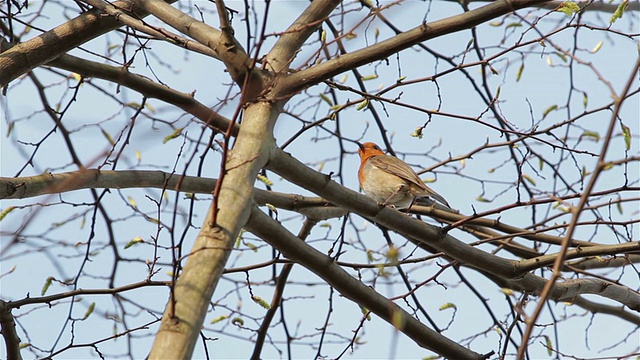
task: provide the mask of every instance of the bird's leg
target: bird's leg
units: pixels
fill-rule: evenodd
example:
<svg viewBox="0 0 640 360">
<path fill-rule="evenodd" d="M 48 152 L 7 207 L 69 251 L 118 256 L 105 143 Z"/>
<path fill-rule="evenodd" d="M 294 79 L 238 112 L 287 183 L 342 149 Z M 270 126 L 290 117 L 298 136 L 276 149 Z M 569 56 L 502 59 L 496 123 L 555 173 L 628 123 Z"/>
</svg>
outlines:
<svg viewBox="0 0 640 360">
<path fill-rule="evenodd" d="M 393 197 L 402 192 L 407 192 L 408 194 L 408 186 L 400 184 L 401 185 L 396 186 L 396 187 L 393 193 L 389 196 L 387 198 L 382 205 L 392 207 L 390 208 L 397 209 L 396 205 L 392 204 L 389 204 L 389 201 L 391 201 Z M 404 207 L 398 210 L 410 216 L 409 210 L 416 200 L 416 198 L 412 196 L 412 200 L 408 207 Z"/>
<path fill-rule="evenodd" d="M 392 198 L 403 190 L 406 186 L 402 185 L 398 185 L 394 191 L 391 195 L 387 197 L 387 199 L 381 204 L 385 206 L 391 205 L 394 209 L 396 207 L 392 204 L 389 204 L 389 202 Z"/>
<path fill-rule="evenodd" d="M 409 211 L 411 208 L 416 202 L 417 198 L 415 196 L 411 198 L 413 199 L 412 200 L 408 207 L 406 208 L 406 212 L 409 213 Z"/>
<path fill-rule="evenodd" d="M 380 207 L 387 207 L 395 209 L 396 208 L 395 205 L 387 203 L 389 202 L 387 201 L 391 198 L 387 198 L 385 201 L 381 202 L 377 202 L 377 205 Z"/>
<path fill-rule="evenodd" d="M 396 209 L 396 206 L 392 204 L 389 204 L 385 202 L 381 203 L 376 203 L 381 207 L 387 207 L 392 209 Z"/>
</svg>

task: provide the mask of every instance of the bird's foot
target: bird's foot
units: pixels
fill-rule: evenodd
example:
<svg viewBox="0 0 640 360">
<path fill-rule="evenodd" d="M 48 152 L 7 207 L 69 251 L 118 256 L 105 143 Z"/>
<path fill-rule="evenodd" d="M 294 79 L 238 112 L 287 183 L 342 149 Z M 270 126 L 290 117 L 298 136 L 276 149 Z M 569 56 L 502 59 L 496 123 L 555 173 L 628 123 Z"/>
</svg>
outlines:
<svg viewBox="0 0 640 360">
<path fill-rule="evenodd" d="M 377 205 L 380 207 L 388 207 L 394 209 L 396 209 L 396 206 L 392 204 L 387 203 L 387 201 L 383 201 L 385 202 L 377 202 Z"/>
</svg>

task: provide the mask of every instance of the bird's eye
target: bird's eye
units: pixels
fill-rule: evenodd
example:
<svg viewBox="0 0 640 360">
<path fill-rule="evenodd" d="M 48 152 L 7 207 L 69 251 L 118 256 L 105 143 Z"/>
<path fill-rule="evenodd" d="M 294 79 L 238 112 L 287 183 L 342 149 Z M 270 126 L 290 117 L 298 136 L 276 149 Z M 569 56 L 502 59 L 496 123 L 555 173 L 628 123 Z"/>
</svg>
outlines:
<svg viewBox="0 0 640 360">
<path fill-rule="evenodd" d="M 378 147 L 380 146 L 374 145 L 373 149 L 374 148 L 376 150 L 382 150 Z"/>
</svg>

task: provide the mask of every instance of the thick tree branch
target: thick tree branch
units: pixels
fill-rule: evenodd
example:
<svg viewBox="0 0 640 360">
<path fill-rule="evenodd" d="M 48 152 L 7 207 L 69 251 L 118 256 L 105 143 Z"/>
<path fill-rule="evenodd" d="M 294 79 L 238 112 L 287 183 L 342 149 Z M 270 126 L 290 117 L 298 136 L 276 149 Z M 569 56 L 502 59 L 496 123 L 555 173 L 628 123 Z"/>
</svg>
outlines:
<svg viewBox="0 0 640 360">
<path fill-rule="evenodd" d="M 571 302 L 579 296 L 586 294 L 598 295 L 602 297 L 610 299 L 628 307 L 629 309 L 640 312 L 640 294 L 634 291 L 628 287 L 619 285 L 605 280 L 589 278 L 583 278 L 581 279 L 574 279 L 554 283 L 549 292 L 549 299 L 559 302 Z M 485 272 L 484 274 L 502 287 L 508 288 L 537 295 L 540 295 L 545 286 L 550 281 L 528 272 L 521 278 L 517 278 L 511 279 L 501 278 Z"/>
<path fill-rule="evenodd" d="M 219 187 L 218 197 L 213 201 L 184 267 L 177 280 L 172 295 L 166 307 L 160 328 L 148 358 L 154 359 L 163 358 L 186 359 L 191 357 L 213 293 L 224 270 L 225 265 L 237 236 L 248 220 L 253 204 L 253 185 L 260 169 L 264 167 L 269 158 L 269 149 L 276 146 L 271 135 L 279 110 L 273 103 L 264 101 L 249 104 L 244 111 L 244 119 L 234 147 L 225 164 L 225 177 Z M 215 204 L 219 205 L 218 209 L 214 208 Z"/>
<path fill-rule="evenodd" d="M 321 24 L 325 19 L 340 2 L 339 0 L 326 0 L 322 1 L 313 1 L 294 22 L 294 23 L 287 28 L 278 39 L 276 43 L 266 56 L 266 61 L 267 65 L 271 71 L 278 73 L 286 71 L 293 60 L 296 54 L 307 39 Z"/>
<path fill-rule="evenodd" d="M 610 268 L 623 267 L 629 264 L 636 263 L 640 263 L 640 254 L 625 254 L 612 258 L 606 259 L 594 258 L 590 258 L 574 261 L 567 264 L 568 265 L 575 269 L 582 270 L 590 270 L 595 269 Z"/>
<path fill-rule="evenodd" d="M 81 0 L 84 2 L 94 7 L 103 11 L 107 14 L 114 17 L 124 25 L 154 37 L 182 47 L 186 49 L 206 55 L 211 57 L 216 58 L 216 53 L 209 48 L 197 42 L 188 40 L 161 28 L 154 28 L 143 22 L 141 18 L 134 17 L 128 14 L 121 9 L 102 0 Z"/>
<path fill-rule="evenodd" d="M 337 290 L 344 296 L 371 311 L 411 338 L 419 345 L 451 359 L 484 359 L 485 357 L 466 348 L 428 328 L 404 310 L 374 290 L 348 274 L 329 257 L 321 253 L 296 237 L 288 231 L 280 224 L 269 217 L 258 209 L 254 207 L 251 213 L 251 217 L 247 225 L 247 230 L 258 236 L 279 250 L 287 257 L 301 264 L 316 274 Z"/>
<path fill-rule="evenodd" d="M 393 230 L 408 238 L 417 239 L 425 244 L 445 253 L 462 264 L 473 267 L 508 278 L 513 277 L 515 268 L 512 261 L 492 255 L 490 262 L 483 262 L 479 259 L 487 260 L 485 252 L 464 243 L 447 234 L 442 233 L 437 227 L 429 225 L 416 219 L 410 218 L 394 209 L 379 206 L 367 196 L 359 194 L 336 183 L 326 176 L 309 168 L 278 148 L 271 152 L 272 156 L 269 162 L 269 169 L 293 183 L 304 187 L 329 201 L 361 216 L 372 222 Z"/>
<path fill-rule="evenodd" d="M 223 32 L 208 25 L 201 21 L 195 19 L 170 5 L 162 0 L 132 0 L 136 5 L 148 12 L 180 32 L 211 48 L 217 55 L 218 59 L 222 60 L 234 81 L 241 87 L 245 84 L 245 77 L 250 76 L 251 81 L 262 81 L 261 77 L 258 72 L 249 70 L 252 68 L 252 61 L 240 43 L 234 37 L 225 35 L 223 37 Z M 257 93 L 245 94 L 250 98 L 257 96 Z M 249 87 L 256 90 L 263 88 L 255 85 Z"/>
<path fill-rule="evenodd" d="M 0 88 L 5 86 L 10 82 L 23 74 L 56 58 L 90 40 L 122 26 L 121 22 L 110 16 L 104 16 L 101 10 L 95 9 L 82 14 L 49 31 L 0 53 Z M 130 1 L 117 1 L 113 5 L 121 9 L 128 9 L 132 7 Z M 136 8 L 135 13 L 141 18 L 149 14 Z M 176 0 L 166 0 L 172 2 Z"/>
<path fill-rule="evenodd" d="M 218 179 L 173 174 L 155 170 L 122 170 L 114 171 L 106 170 L 88 169 L 86 170 L 55 174 L 52 173 L 18 178 L 8 178 L 0 177 L 0 199 L 21 199 L 50 194 L 58 194 L 81 189 L 96 188 L 126 189 L 131 188 L 152 188 L 179 191 L 186 193 L 203 194 L 210 194 Z M 345 215 L 346 211 L 319 197 L 309 197 L 254 188 L 254 201 L 261 206 L 270 204 L 280 209 L 294 211 L 316 220 L 324 220 Z M 461 229 L 493 243 L 507 247 L 510 251 L 527 259 L 518 262 L 516 271 L 523 273 L 553 264 L 556 254 L 544 255 L 509 240 L 498 240 L 509 235 L 501 235 L 491 230 L 495 224 L 481 221 L 485 219 L 476 219 L 467 226 Z M 612 261 L 594 260 L 592 264 L 585 267 L 581 261 L 571 265 L 579 268 L 610 267 L 623 266 L 624 264 L 640 262 L 640 256 L 632 253 L 640 250 L 640 244 L 636 242 L 610 245 L 578 241 L 576 249 L 569 252 L 567 259 L 573 259 L 607 255 L 626 254 L 627 257 Z M 441 221 L 460 221 L 465 215 L 435 209 L 431 206 L 415 206 L 411 209 L 421 214 L 432 216 Z M 535 241 L 548 242 L 554 244 L 560 243 L 561 237 L 541 234 L 531 234 L 525 238 Z M 518 229 L 519 233 L 515 231 L 508 234 L 518 236 L 524 233 L 529 234 L 525 229 Z M 483 226 L 474 225 L 477 223 L 483 223 Z M 500 223 L 503 227 L 508 225 Z"/>
<path fill-rule="evenodd" d="M 292 94 L 346 71 L 351 70 L 365 64 L 380 60 L 427 40 L 460 31 L 469 29 L 482 23 L 519 9 L 533 6 L 544 3 L 544 0 L 497 0 L 480 8 L 461 14 L 429 23 L 424 23 L 419 26 L 373 45 L 336 57 L 293 74 L 281 80 L 277 85 L 277 91 L 282 95 Z"/>
<path fill-rule="evenodd" d="M 55 174 L 45 174 L 26 177 L 14 178 L 0 177 L 0 200 L 9 199 L 21 199 L 50 194 L 58 194 L 83 189 L 107 188 L 114 189 L 143 188 L 152 188 L 179 191 L 186 193 L 203 194 L 210 194 L 215 186 L 217 179 L 167 173 L 162 171 L 128 170 L 111 171 L 107 170 L 88 169 L 86 170 Z M 345 215 L 346 211 L 338 207 L 333 206 L 322 198 L 283 193 L 254 188 L 253 191 L 255 204 L 262 205 L 270 204 L 281 209 L 295 211 L 315 220 L 324 220 Z"/>
<path fill-rule="evenodd" d="M 12 308 L 4 300 L 0 300 L 0 331 L 2 335 L 3 340 L 4 338 L 7 359 L 14 360 L 21 360 L 22 358 L 20 351 L 20 339 L 18 336 L 15 328 L 16 326 L 14 318 L 11 312 Z"/>
<path fill-rule="evenodd" d="M 633 241 L 620 244 L 606 245 L 599 245 L 583 248 L 579 247 L 575 249 L 566 251 L 566 259 L 573 259 L 591 256 L 611 255 L 628 253 L 640 251 L 640 241 Z M 554 253 L 519 261 L 517 265 L 519 270 L 523 273 L 548 266 L 552 265 L 560 254 Z"/>
<path fill-rule="evenodd" d="M 614 306 L 602 304 L 595 302 L 590 301 L 581 296 L 579 296 L 573 300 L 573 304 L 577 305 L 589 311 L 594 314 L 600 313 L 601 314 L 607 314 L 618 317 L 638 326 L 640 326 L 640 316 L 629 312 L 624 309 L 624 307 L 618 306 Z"/>
<path fill-rule="evenodd" d="M 436 228 L 386 207 L 381 208 L 371 199 L 338 185 L 327 177 L 307 167 L 289 155 L 278 150 L 273 150 L 269 166 L 271 170 L 290 181 L 306 188 L 333 203 L 362 216 L 372 222 L 396 231 L 429 251 L 438 250 L 467 267 L 473 268 L 502 283 L 507 287 L 539 295 L 549 280 L 530 273 L 522 274 L 518 269 L 518 262 L 492 255 L 464 243 L 449 234 L 443 234 Z M 576 282 L 565 282 L 554 286 L 549 298 L 559 301 L 566 301 L 583 293 L 594 293 L 619 302 L 635 310 L 640 310 L 640 296 L 634 295 L 630 289 L 598 280 L 597 283 L 590 282 L 588 287 L 582 288 Z"/>
</svg>

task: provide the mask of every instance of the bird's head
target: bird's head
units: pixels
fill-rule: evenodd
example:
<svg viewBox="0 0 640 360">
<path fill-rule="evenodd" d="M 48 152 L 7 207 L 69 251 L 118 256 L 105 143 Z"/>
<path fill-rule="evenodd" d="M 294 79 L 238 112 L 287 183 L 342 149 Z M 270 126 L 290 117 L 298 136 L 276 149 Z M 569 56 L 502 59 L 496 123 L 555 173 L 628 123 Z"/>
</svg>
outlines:
<svg viewBox="0 0 640 360">
<path fill-rule="evenodd" d="M 359 146 L 358 152 L 360 156 L 362 159 L 373 156 L 378 155 L 384 155 L 384 153 L 377 144 L 376 144 L 372 142 L 366 142 L 362 144 L 358 143 L 358 148 Z"/>
</svg>

